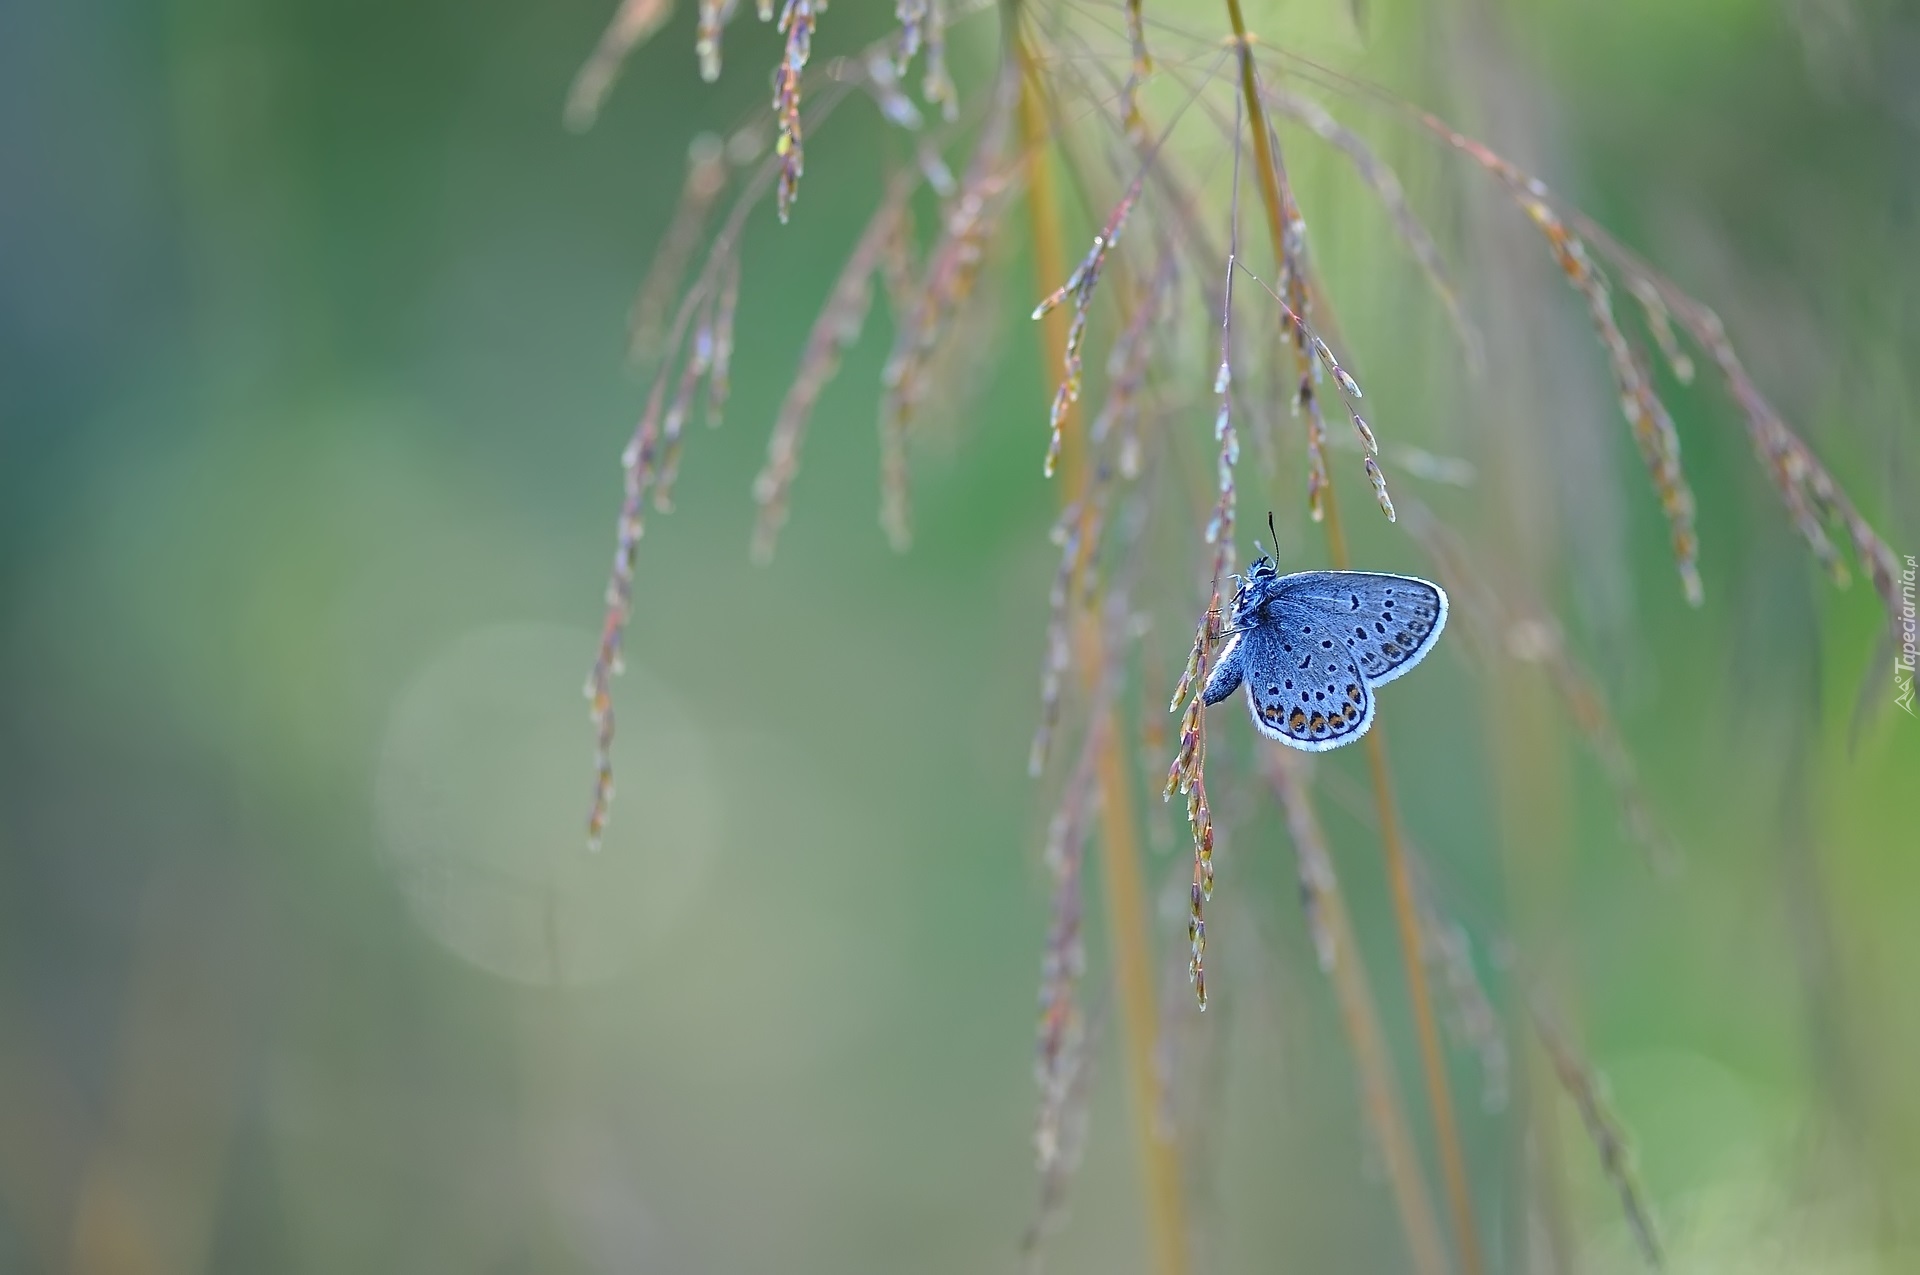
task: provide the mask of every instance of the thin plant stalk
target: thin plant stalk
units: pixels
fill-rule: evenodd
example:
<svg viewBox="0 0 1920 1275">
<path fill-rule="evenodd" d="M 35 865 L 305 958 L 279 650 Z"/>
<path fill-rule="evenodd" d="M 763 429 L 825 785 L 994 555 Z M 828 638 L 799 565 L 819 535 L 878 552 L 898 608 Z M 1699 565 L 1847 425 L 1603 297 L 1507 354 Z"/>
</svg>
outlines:
<svg viewBox="0 0 1920 1275">
<path fill-rule="evenodd" d="M 1531 981 L 1571 996 L 1563 942 L 1557 942 L 1552 919 L 1569 915 L 1567 883 L 1572 828 L 1566 756 L 1555 715 L 1554 687 L 1545 666 L 1518 667 L 1511 660 L 1505 671 L 1482 679 L 1486 717 L 1494 726 L 1488 741 L 1494 778 L 1497 825 L 1521 956 Z M 1558 525 L 1527 497 L 1549 479 L 1546 441 L 1525 425 L 1547 395 L 1530 375 L 1509 381 L 1516 398 L 1496 417 L 1505 435 L 1492 452 L 1488 476 L 1505 499 L 1487 502 L 1482 551 L 1493 578 L 1512 580 L 1535 592 L 1559 560 Z M 1516 1150 L 1529 1201 L 1516 1212 L 1522 1225 L 1536 1217 L 1553 1272 L 1570 1272 L 1576 1267 L 1566 1208 L 1566 1168 L 1559 1121 L 1559 1088 L 1545 1053 L 1528 1039 L 1523 1019 L 1513 1053 L 1521 1073 L 1519 1125 L 1526 1144 Z M 1519 635 L 1515 618 L 1506 606 L 1494 605 L 1487 659 L 1498 662 L 1511 655 Z M 1496 338 L 1520 348 L 1527 335 L 1510 317 Z M 1513 534 L 1508 521 L 1518 516 L 1520 535 Z M 1501 271 L 1512 281 L 1515 265 Z"/>
<path fill-rule="evenodd" d="M 1099 836 L 1107 931 L 1111 945 L 1149 1238 L 1158 1275 L 1183 1275 L 1188 1266 L 1188 1246 L 1178 1158 L 1169 1131 L 1162 1129 L 1156 1059 L 1157 1012 L 1147 920 L 1149 913 L 1126 761 L 1121 753 L 1123 733 L 1098 720 L 1092 723 L 1100 813 Z M 1048 156 L 1049 131 L 1037 67 L 1024 37 L 1012 42 L 1022 72 L 1019 102 L 1035 271 L 1042 280 L 1065 278 L 1068 271 L 1057 196 Z M 1070 406 L 1062 422 L 1064 459 L 1063 508 L 1079 504 L 1084 519 L 1090 516 L 1085 494 L 1088 475 L 1077 407 Z M 1074 625 L 1075 659 L 1086 695 L 1096 699 L 1103 661 L 1102 636 L 1095 616 L 1083 607 Z M 1069 313 L 1057 309 L 1042 317 L 1044 366 L 1061 367 L 1065 357 Z"/>
<path fill-rule="evenodd" d="M 1383 733 L 1377 722 L 1366 738 L 1367 752 L 1403 958 L 1445 1184 L 1455 1227 L 1455 1241 L 1464 1275 L 1479 1275 L 1482 1266 L 1472 1201 L 1458 1135 L 1449 1082 L 1423 958 L 1418 906 L 1392 791 Z M 1330 486 L 1325 506 L 1329 531 L 1338 523 Z M 1347 559 L 1343 552 L 1334 556 L 1335 569 L 1347 569 Z"/>
<path fill-rule="evenodd" d="M 1534 980 L 1556 989 L 1566 988 L 1563 947 L 1554 940 L 1550 918 L 1568 916 L 1566 880 L 1571 827 L 1565 754 L 1555 726 L 1551 684 L 1539 668 L 1513 668 L 1510 673 L 1485 679 L 1486 711 L 1495 728 L 1490 739 L 1500 842 L 1512 891 L 1520 950 Z M 1531 1205 L 1519 1211 L 1522 1219 L 1538 1216 L 1553 1271 L 1574 1270 L 1565 1199 L 1565 1163 L 1557 1111 L 1559 1089 L 1545 1053 L 1524 1038 L 1525 1023 L 1515 1052 L 1521 1069 L 1521 1128 L 1532 1145 L 1517 1149 Z M 1498 451 L 1493 476 L 1511 491 L 1539 478 L 1537 440 L 1516 429 Z M 1552 553 L 1552 526 L 1535 525 L 1508 551 L 1516 560 L 1494 563 L 1501 571 L 1530 581 Z M 1501 659 L 1512 637 L 1504 613 L 1497 620 L 1489 659 Z"/>
<path fill-rule="evenodd" d="M 1560 956 L 1547 937 L 1547 918 L 1565 915 L 1564 860 L 1569 827 L 1564 753 L 1553 726 L 1549 690 L 1532 670 L 1517 671 L 1515 676 L 1490 679 L 1490 717 L 1498 725 L 1493 748 L 1499 819 L 1510 881 L 1515 882 L 1524 958 L 1552 987 L 1566 986 L 1559 976 Z M 1522 1163 L 1555 1271 L 1572 1270 L 1564 1194 L 1564 1163 L 1557 1122 L 1556 1085 L 1542 1050 L 1523 1046 L 1518 1050 L 1524 1074 L 1520 1088 L 1524 1115 L 1520 1125 L 1534 1141 L 1531 1165 L 1525 1162 L 1529 1148 L 1521 1148 Z"/>
<path fill-rule="evenodd" d="M 1382 726 L 1377 722 L 1365 741 L 1404 965 L 1459 1264 L 1463 1275 L 1480 1275 L 1483 1268 L 1474 1211 L 1435 1014 L 1424 963 L 1417 900 L 1394 800 Z M 1260 192 L 1277 263 L 1286 261 L 1286 214 L 1279 184 L 1279 166 L 1272 148 L 1249 37 L 1239 0 L 1226 0 L 1230 22 L 1238 45 L 1241 86 L 1250 123 Z M 1333 568 L 1347 570 L 1350 560 L 1331 483 L 1323 491 L 1324 528 Z"/>
<path fill-rule="evenodd" d="M 1420 1275 L 1445 1275 L 1447 1268 L 1444 1243 L 1414 1141 L 1400 1099 L 1380 1019 L 1346 905 L 1304 777 L 1304 761 L 1276 744 L 1264 754 L 1268 778 L 1285 809 L 1297 856 L 1302 857 L 1302 893 L 1325 944 L 1322 955 L 1358 1075 L 1361 1094 L 1407 1240 L 1414 1270 Z"/>
</svg>

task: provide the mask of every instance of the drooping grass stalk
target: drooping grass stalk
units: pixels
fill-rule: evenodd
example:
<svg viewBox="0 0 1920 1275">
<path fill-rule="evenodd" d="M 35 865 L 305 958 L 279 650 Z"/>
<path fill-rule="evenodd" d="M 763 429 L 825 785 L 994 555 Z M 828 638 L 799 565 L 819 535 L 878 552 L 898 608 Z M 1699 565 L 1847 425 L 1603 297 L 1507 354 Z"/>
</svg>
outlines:
<svg viewBox="0 0 1920 1275">
<path fill-rule="evenodd" d="M 1614 793 L 1624 831 L 1645 853 L 1649 868 L 1659 876 L 1671 875 L 1680 863 L 1681 852 L 1654 812 L 1631 754 L 1591 671 L 1569 650 L 1561 626 L 1534 591 L 1526 589 L 1514 569 L 1506 568 L 1495 574 L 1474 565 L 1465 543 L 1421 502 L 1410 498 L 1404 505 L 1405 520 L 1450 594 L 1465 639 L 1485 666 L 1510 663 L 1526 668 L 1538 668 L 1561 713 L 1587 746 Z M 1510 738 L 1510 729 L 1504 723 L 1496 732 L 1499 738 Z M 1520 435 L 1514 435 L 1508 445 L 1517 447 Z M 1545 534 L 1536 528 L 1529 536 Z"/>
<path fill-rule="evenodd" d="M 1147 919 L 1148 909 L 1122 733 L 1106 720 L 1091 722 L 1100 815 L 1100 846 L 1107 929 L 1113 962 L 1149 1242 L 1159 1275 L 1181 1275 L 1188 1267 L 1188 1246 L 1177 1148 L 1161 1127 L 1155 1057 L 1158 1022 Z M 1036 60 L 1023 34 L 1011 42 L 1020 70 L 1019 99 L 1034 267 L 1040 280 L 1064 279 L 1068 273 L 1057 195 L 1049 158 L 1049 131 Z M 1089 479 L 1077 406 L 1069 402 L 1060 421 L 1064 462 L 1063 507 L 1079 507 L 1085 519 L 1091 508 L 1083 499 Z M 1104 664 L 1098 616 L 1079 602 L 1074 624 L 1075 661 L 1087 695 L 1098 703 L 1097 686 Z M 1060 367 L 1066 359 L 1069 315 L 1056 309 L 1040 320 L 1045 367 Z M 1111 711 L 1102 705 L 1095 710 L 1105 718 Z"/>
<path fill-rule="evenodd" d="M 1377 722 L 1365 741 L 1404 966 L 1444 1182 L 1453 1223 L 1454 1242 L 1462 1275 L 1480 1275 L 1482 1264 L 1474 1212 L 1422 950 L 1418 908 L 1394 801 L 1383 730 Z M 1229 18 L 1238 47 L 1241 87 L 1250 126 L 1258 185 L 1277 263 L 1288 262 L 1287 219 L 1280 184 L 1280 172 L 1259 87 L 1251 44 L 1239 0 L 1226 0 Z M 1322 491 L 1325 533 L 1330 559 L 1335 569 L 1347 569 L 1350 561 L 1331 482 Z"/>
<path fill-rule="evenodd" d="M 1533 979 L 1564 988 L 1563 961 L 1551 938 L 1551 919 L 1567 915 L 1565 885 L 1572 827 L 1567 808 L 1567 760 L 1554 727 L 1549 675 L 1535 668 L 1515 668 L 1512 675 L 1485 679 L 1486 715 L 1494 727 L 1487 742 L 1494 775 L 1494 803 L 1521 951 Z M 1529 1144 L 1517 1149 L 1526 1203 L 1521 1215 L 1537 1215 L 1554 1271 L 1573 1269 L 1567 1222 L 1567 1164 L 1561 1143 L 1556 1083 L 1541 1050 L 1526 1043 L 1522 1026 L 1516 1053 L 1520 1071 L 1521 1128 Z M 1496 465 L 1507 482 L 1524 482 L 1522 443 L 1511 439 Z M 1548 539 L 1552 532 L 1535 526 L 1520 541 L 1528 548 Z M 1491 534 L 1513 534 L 1513 527 L 1495 525 Z M 1512 642 L 1510 634 L 1494 634 L 1494 639 Z M 1507 563 L 1508 570 L 1525 570 L 1516 563 Z"/>
<path fill-rule="evenodd" d="M 702 381 L 711 419 L 725 402 L 743 216 L 758 203 L 791 204 L 806 142 L 838 97 L 867 96 L 906 147 L 817 319 L 769 443 L 757 547 L 771 549 L 817 397 L 883 286 L 896 337 L 881 383 L 882 523 L 898 548 L 908 543 L 908 443 L 925 404 L 954 379 L 968 295 L 1019 228 L 1007 215 L 1027 177 L 1031 258 L 1044 286 L 1042 347 L 1062 377 L 1053 398 L 1051 459 L 1063 461 L 1056 573 L 1032 769 L 1040 775 L 1067 694 L 1081 751 L 1056 816 L 1073 857 L 1059 869 L 1042 979 L 1039 1150 L 1042 1222 L 1054 1216 L 1073 1174 L 1086 1098 L 1088 1024 L 1079 1007 L 1082 835 L 1098 824 L 1120 1029 L 1152 1257 L 1159 1271 L 1182 1271 L 1193 1259 L 1184 1208 L 1205 1206 L 1205 1189 L 1180 1175 L 1208 1150 L 1166 1130 L 1163 1010 L 1178 1003 L 1151 973 L 1154 943 L 1130 789 L 1137 784 L 1114 699 L 1128 680 L 1129 595 L 1157 499 L 1177 491 L 1197 441 L 1181 429 L 1196 391 L 1180 308 L 1219 313 L 1222 340 L 1212 440 L 1218 478 L 1207 536 L 1213 586 L 1175 706 L 1188 706 L 1168 790 L 1185 793 L 1194 844 L 1190 974 L 1200 1007 L 1206 1004 L 1204 900 L 1212 883 L 1213 819 L 1204 779 L 1204 674 L 1219 633 L 1219 584 L 1232 568 L 1240 435 L 1275 456 L 1273 407 L 1293 376 L 1305 429 L 1309 508 L 1338 567 L 1350 561 L 1325 452 L 1339 442 L 1360 453 L 1380 507 L 1392 520 L 1379 442 L 1356 408 L 1361 390 L 1314 328 L 1336 337 L 1272 119 L 1292 118 L 1352 162 L 1473 349 L 1445 263 L 1389 170 L 1339 117 L 1291 90 L 1296 80 L 1384 101 L 1495 177 L 1528 216 L 1588 309 L 1669 520 L 1681 573 L 1697 598 L 1692 502 L 1642 339 L 1650 339 L 1683 384 L 1698 369 L 1724 382 L 1795 525 L 1837 579 L 1848 545 L 1890 609 L 1896 598 L 1894 555 L 1758 390 L 1727 343 L 1720 321 L 1526 174 L 1414 106 L 1274 45 L 1256 49 L 1232 0 L 1233 40 L 1182 30 L 1136 0 L 1098 7 L 1016 0 L 897 0 L 898 29 L 857 56 L 809 62 L 820 0 L 782 0 L 776 100 L 726 142 L 697 144 L 676 218 L 635 307 L 635 339 L 658 373 L 625 463 L 627 486 L 600 650 L 590 688 L 598 736 L 592 829 L 597 835 L 611 792 L 612 680 L 633 595 L 632 558 L 646 496 L 663 511 Z M 1465 926 L 1437 910 L 1418 844 L 1398 819 L 1381 729 L 1368 736 L 1369 792 L 1336 771 L 1293 769 L 1381 836 L 1458 1257 L 1451 1257 L 1431 1187 L 1320 830 L 1304 797 L 1289 808 L 1309 926 L 1338 1001 L 1366 1120 L 1378 1139 L 1414 1269 L 1422 1275 L 1478 1275 L 1480 1256 L 1437 1023 L 1479 1048 L 1483 1086 L 1518 1049 L 1489 1064 L 1493 1011 L 1463 949 Z M 1627 746 L 1546 608 L 1503 568 L 1472 589 L 1475 555 L 1408 492 L 1401 509 L 1452 595 L 1462 637 L 1537 671 L 1493 687 L 1486 702 L 1504 746 L 1523 750 L 1542 736 L 1541 704 L 1505 713 L 1500 693 L 1551 694 L 1595 754 L 1636 830 L 1649 828 Z M 1569 1245 L 1552 1197 L 1555 1121 L 1540 1116 L 1558 1084 L 1576 1107 L 1651 1261 L 1659 1252 L 1618 1124 L 1600 1103 L 1599 1076 L 1561 1033 L 1517 1070 L 1533 1102 L 1533 1148 L 1518 1168 L 1539 1195 L 1560 1271 Z M 959 124 L 940 45 L 950 16 L 996 9 L 1010 31 L 1006 62 L 961 127 L 930 128 L 904 87 L 910 62 L 924 53 L 924 103 Z M 1509 855 L 1565 833 L 1565 813 L 1542 817 L 1538 776 L 1564 785 L 1561 757 L 1495 758 L 1524 818 L 1502 822 Z M 591 115 L 625 52 L 672 7 L 657 0 L 625 0 L 579 89 L 576 125 Z M 1237 348 L 1229 333 L 1236 272 L 1272 293 L 1292 347 Z M 1244 126 L 1277 259 L 1270 289 L 1238 253 Z M 1143 95 L 1150 72 L 1182 86 L 1215 145 L 1201 157 L 1173 139 L 1179 115 L 1152 129 Z M 1213 191 L 1181 171 L 1183 161 L 1221 160 L 1218 138 L 1231 137 L 1234 174 L 1224 254 L 1210 233 Z M 1062 253 L 1063 188 L 1069 204 L 1112 208 L 1076 270 Z M 717 73 L 721 31 L 746 5 L 700 0 L 698 48 L 703 74 Z M 922 259 L 914 212 L 922 183 L 940 198 L 939 227 Z M 1097 303 L 1118 319 L 1103 379 L 1090 314 Z M 1236 58 L 1230 122 L 1211 86 L 1228 58 Z M 1552 983 L 1550 932 L 1520 943 Z M 1350 415 L 1354 436 L 1324 428 L 1327 400 Z M 741 202 L 710 236 L 707 227 L 728 190 Z M 1104 122 L 1094 146 L 1063 120 Z M 1079 415 L 1083 375 L 1104 405 Z M 1559 913 L 1536 889 L 1530 923 Z M 956 182 L 946 153 L 964 146 L 969 162 Z M 1146 54 L 1147 34 L 1186 42 Z M 701 242 L 711 240 L 705 261 L 680 288 Z M 762 22 L 775 19 L 775 0 L 756 0 Z"/>
<path fill-rule="evenodd" d="M 1486 992 L 1460 944 L 1466 941 L 1466 926 L 1443 913 L 1430 862 L 1418 846 L 1409 843 L 1424 931 L 1429 937 L 1428 958 L 1449 982 L 1454 998 L 1454 1024 L 1464 1042 L 1477 1045 L 1485 1069 L 1489 1045 L 1501 1051 L 1500 1069 L 1505 1073 L 1517 1055 L 1524 1102 L 1517 1132 L 1527 1141 L 1515 1157 L 1531 1195 L 1509 1216 L 1522 1233 L 1512 1250 L 1523 1255 L 1532 1251 L 1524 1229 L 1535 1224 L 1544 1232 L 1550 1260 L 1544 1269 L 1563 1273 L 1577 1269 L 1564 1200 L 1566 1153 L 1561 1147 L 1558 1095 L 1569 1100 L 1580 1117 L 1602 1172 L 1621 1200 L 1622 1215 L 1649 1269 L 1663 1270 L 1662 1248 L 1649 1197 L 1637 1174 L 1626 1127 L 1606 1102 L 1604 1077 L 1575 1047 L 1539 971 L 1532 968 L 1527 950 L 1553 951 L 1544 941 L 1524 939 L 1519 964 L 1508 971 L 1530 1008 L 1515 1027 L 1512 1049 L 1488 1036 L 1468 1018 L 1485 1018 Z M 1359 785 L 1346 786 L 1332 773 L 1325 776 L 1327 790 L 1364 828 L 1375 829 L 1375 815 Z M 1506 744 L 1517 749 L 1540 745 L 1543 737 L 1523 733 Z M 1534 879 L 1524 870 L 1515 879 L 1521 889 Z M 1558 809 L 1565 794 L 1552 794 L 1551 805 Z M 1516 677 L 1515 688 L 1529 679 Z"/>
<path fill-rule="evenodd" d="M 1550 1012 L 1536 1000 L 1531 1010 L 1536 1037 L 1562 1090 L 1575 1107 L 1601 1162 L 1602 1171 L 1617 1194 L 1634 1240 L 1648 1266 L 1657 1273 L 1663 1267 L 1662 1249 L 1644 1186 L 1640 1182 L 1625 1129 L 1608 1101 L 1604 1084 L 1588 1062 L 1576 1051 Z"/>
<path fill-rule="evenodd" d="M 1444 1275 L 1448 1268 L 1443 1239 L 1396 1084 L 1377 1009 L 1324 836 L 1303 776 L 1304 760 L 1278 746 L 1265 749 L 1264 762 L 1268 778 L 1282 804 L 1299 864 L 1301 895 L 1323 967 L 1332 982 L 1344 1032 L 1358 1071 L 1362 1101 L 1379 1148 L 1415 1270 L 1420 1275 Z"/>
<path fill-rule="evenodd" d="M 1559 975 L 1562 962 L 1548 933 L 1552 918 L 1568 915 L 1564 884 L 1570 847 L 1565 758 L 1552 718 L 1553 707 L 1545 678 L 1531 670 L 1517 670 L 1513 676 L 1486 679 L 1488 717 L 1496 726 L 1491 741 L 1500 841 L 1506 857 L 1505 871 L 1515 899 L 1521 950 L 1535 976 L 1558 988 L 1567 984 Z M 1554 1270 L 1570 1270 L 1570 1243 L 1565 1208 L 1565 1164 L 1559 1131 L 1555 1079 L 1541 1050 L 1523 1045 L 1516 1051 L 1521 1069 L 1522 1126 L 1531 1136 L 1532 1146 L 1519 1150 L 1527 1195 L 1538 1214 Z"/>
<path fill-rule="evenodd" d="M 1498 838 L 1509 895 L 1509 911 L 1527 984 L 1551 987 L 1566 1005 L 1576 996 L 1554 920 L 1573 914 L 1566 889 L 1574 850 L 1567 757 L 1553 699 L 1568 686 L 1557 625 L 1541 622 L 1545 607 L 1531 605 L 1560 559 L 1560 524 L 1527 495 L 1550 478 L 1550 440 L 1531 426 L 1547 396 L 1530 368 L 1508 374 L 1508 402 L 1492 416 L 1501 438 L 1484 459 L 1488 480 L 1502 498 L 1483 505 L 1478 572 L 1443 571 L 1441 579 L 1460 576 L 1481 633 L 1484 660 L 1532 666 L 1481 679 Z M 1560 1120 L 1560 1088 L 1545 1052 L 1530 1039 L 1525 1018 L 1514 1024 L 1513 1061 L 1518 1064 L 1521 1144 L 1512 1151 L 1523 1187 L 1521 1223 L 1533 1222 L 1554 1271 L 1573 1271 L 1576 1262 L 1567 1212 L 1568 1156 Z M 1522 321 L 1503 310 L 1491 320 L 1502 344 L 1521 349 L 1528 337 Z M 1488 257 L 1499 249 L 1488 226 L 1474 236 Z M 1430 521 L 1423 510 L 1415 510 L 1410 530 Z M 1451 533 L 1435 530 L 1426 541 L 1443 545 Z M 1515 1257 L 1531 1239 L 1523 1231 L 1516 1238 Z M 1503 595 L 1533 595 L 1518 608 Z M 1507 270 L 1539 270 L 1515 261 Z"/>
<path fill-rule="evenodd" d="M 1377 722 L 1365 741 L 1406 975 L 1446 1189 L 1455 1229 L 1455 1242 L 1463 1275 L 1479 1275 L 1481 1263 L 1473 1206 L 1457 1129 L 1447 1073 L 1422 954 L 1420 924 L 1408 860 L 1394 801 L 1383 733 Z M 1326 519 L 1330 532 L 1337 526 L 1337 510 L 1329 488 Z M 1348 563 L 1343 551 L 1332 555 L 1335 569 L 1345 569 Z M 1329 534 L 1330 551 L 1335 537 Z"/>
</svg>

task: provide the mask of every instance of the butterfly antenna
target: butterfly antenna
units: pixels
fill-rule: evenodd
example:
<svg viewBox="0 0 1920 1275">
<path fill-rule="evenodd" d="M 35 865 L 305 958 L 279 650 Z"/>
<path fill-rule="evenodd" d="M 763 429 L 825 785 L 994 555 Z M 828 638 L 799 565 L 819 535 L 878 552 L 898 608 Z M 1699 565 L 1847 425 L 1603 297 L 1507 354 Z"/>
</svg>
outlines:
<svg viewBox="0 0 1920 1275">
<path fill-rule="evenodd" d="M 1277 556 L 1277 532 L 1274 527 L 1274 515 L 1270 509 L 1267 520 L 1276 558 Z"/>
</svg>

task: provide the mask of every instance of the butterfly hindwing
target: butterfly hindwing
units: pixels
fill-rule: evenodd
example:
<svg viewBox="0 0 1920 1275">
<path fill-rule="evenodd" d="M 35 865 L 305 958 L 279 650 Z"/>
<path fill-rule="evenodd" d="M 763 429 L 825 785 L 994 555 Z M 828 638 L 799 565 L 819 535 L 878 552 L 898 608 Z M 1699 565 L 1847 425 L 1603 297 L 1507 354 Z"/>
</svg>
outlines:
<svg viewBox="0 0 1920 1275">
<path fill-rule="evenodd" d="M 1266 735 L 1307 751 L 1325 751 L 1354 741 L 1370 727 L 1374 713 L 1374 699 L 1357 663 L 1343 644 L 1335 642 L 1331 623 L 1314 616 L 1287 624 L 1270 622 L 1240 635 L 1235 653 L 1246 687 L 1249 708 L 1256 728 Z"/>
<path fill-rule="evenodd" d="M 1242 681 L 1241 652 L 1242 634 L 1234 634 L 1218 653 L 1204 685 L 1202 695 L 1204 705 L 1213 705 L 1229 697 Z"/>
<path fill-rule="evenodd" d="M 1441 587 L 1414 577 L 1370 572 L 1316 571 L 1286 576 L 1268 612 L 1279 615 L 1281 624 L 1321 623 L 1331 627 L 1340 647 L 1349 653 L 1372 687 L 1391 681 L 1408 671 L 1432 649 L 1446 623 L 1449 603 Z"/>
</svg>

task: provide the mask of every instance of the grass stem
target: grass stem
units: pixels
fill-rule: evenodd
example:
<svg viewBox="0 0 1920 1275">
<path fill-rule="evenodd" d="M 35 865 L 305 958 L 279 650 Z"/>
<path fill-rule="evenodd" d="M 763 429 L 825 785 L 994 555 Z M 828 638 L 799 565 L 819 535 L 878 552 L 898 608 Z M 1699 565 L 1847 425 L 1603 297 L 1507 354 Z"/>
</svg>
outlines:
<svg viewBox="0 0 1920 1275">
<path fill-rule="evenodd" d="M 1270 781 L 1284 806 L 1297 854 L 1319 861 L 1315 870 L 1302 871 L 1303 891 L 1311 881 L 1313 892 L 1310 904 L 1327 937 L 1328 968 L 1343 1029 L 1357 1069 L 1362 1101 L 1374 1134 L 1407 1242 L 1414 1270 L 1420 1275 L 1447 1275 L 1444 1241 L 1398 1092 L 1377 1009 L 1347 909 L 1304 778 L 1304 760 L 1277 745 L 1267 751 L 1265 763 Z"/>
<path fill-rule="evenodd" d="M 1188 1247 L 1178 1157 L 1169 1132 L 1161 1128 L 1156 1039 L 1159 1024 L 1147 927 L 1149 913 L 1122 735 L 1108 720 L 1090 723 L 1097 749 L 1096 772 L 1101 817 L 1099 838 L 1107 930 L 1112 949 L 1133 1120 L 1150 1245 L 1157 1275 L 1183 1275 L 1188 1267 Z M 1034 267 L 1043 289 L 1068 275 L 1056 188 L 1049 159 L 1049 127 L 1037 65 L 1024 36 L 1013 41 L 1022 76 L 1019 106 L 1023 136 Z M 1087 485 L 1086 452 L 1077 408 L 1071 408 L 1063 424 L 1063 505 L 1081 501 Z M 1095 695 L 1105 660 L 1097 618 L 1083 608 L 1074 626 L 1075 660 L 1086 694 Z M 1064 362 L 1069 314 L 1060 308 L 1042 319 L 1042 343 L 1046 368 L 1059 368 Z"/>
<path fill-rule="evenodd" d="M 1462 1275 L 1479 1275 L 1483 1268 L 1474 1212 L 1422 950 L 1418 909 L 1406 850 L 1394 802 L 1382 726 L 1376 723 L 1365 741 L 1400 943 L 1443 1179 L 1453 1223 L 1455 1246 Z M 1254 148 L 1255 166 L 1276 262 L 1286 261 L 1287 223 L 1278 163 L 1272 147 L 1252 51 L 1239 0 L 1225 0 L 1239 53 L 1240 79 Z M 1350 560 L 1331 484 L 1324 492 L 1324 528 L 1332 567 L 1346 570 Z"/>
</svg>

